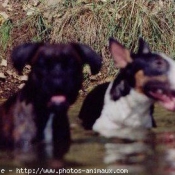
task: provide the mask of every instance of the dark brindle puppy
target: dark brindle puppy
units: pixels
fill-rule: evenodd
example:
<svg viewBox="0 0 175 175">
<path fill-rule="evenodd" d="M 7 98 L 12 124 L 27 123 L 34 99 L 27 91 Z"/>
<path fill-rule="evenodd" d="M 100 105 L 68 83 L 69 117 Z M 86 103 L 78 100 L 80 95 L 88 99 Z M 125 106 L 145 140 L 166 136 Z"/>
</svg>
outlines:
<svg viewBox="0 0 175 175">
<path fill-rule="evenodd" d="M 39 141 L 44 139 L 44 130 L 51 115 L 53 116 L 52 129 L 52 140 L 54 144 L 70 139 L 69 122 L 68 124 L 67 111 L 69 106 L 75 102 L 82 84 L 82 70 L 83 64 L 88 63 L 91 68 L 92 74 L 98 73 L 101 67 L 101 57 L 89 47 L 85 45 L 76 43 L 62 44 L 27 43 L 29 44 L 23 44 L 15 48 L 12 53 L 12 60 L 16 69 L 21 73 L 26 63 L 31 65 L 31 71 L 28 80 L 23 88 L 4 103 L 0 109 L 0 147 L 10 148 L 14 148 L 18 147 L 23 148 L 27 145 L 29 145 L 34 141 Z"/>
<path fill-rule="evenodd" d="M 152 116 L 153 110 L 153 106 L 154 102 L 158 101 L 162 106 L 170 110 L 175 110 L 175 63 L 172 59 L 165 55 L 161 53 L 155 53 L 151 51 L 147 43 L 142 39 L 139 40 L 139 48 L 137 53 L 132 53 L 117 41 L 111 38 L 109 42 L 109 47 L 116 66 L 121 69 L 117 77 L 112 82 L 103 84 L 98 86 L 90 92 L 85 100 L 79 115 L 79 117 L 82 121 L 83 126 L 87 129 L 92 129 L 97 132 L 104 136 L 108 136 L 115 135 L 115 130 L 124 128 L 131 127 L 138 128 L 136 127 L 150 128 L 156 125 Z"/>
</svg>

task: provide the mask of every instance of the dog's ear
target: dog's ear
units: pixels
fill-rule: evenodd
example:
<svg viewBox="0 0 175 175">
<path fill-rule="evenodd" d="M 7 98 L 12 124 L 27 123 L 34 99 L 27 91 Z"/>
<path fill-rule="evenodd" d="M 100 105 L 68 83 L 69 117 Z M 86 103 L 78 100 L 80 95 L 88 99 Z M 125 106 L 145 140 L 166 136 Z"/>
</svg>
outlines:
<svg viewBox="0 0 175 175">
<path fill-rule="evenodd" d="M 112 56 L 114 60 L 115 66 L 118 68 L 124 68 L 128 65 L 127 64 L 132 62 L 132 58 L 130 56 L 130 51 L 127 49 L 116 40 L 112 38 L 109 38 L 109 48 Z"/>
<path fill-rule="evenodd" d="M 88 46 L 84 44 L 74 43 L 72 43 L 72 45 L 80 56 L 82 60 L 83 63 L 85 64 L 89 64 L 91 69 L 91 72 L 93 75 L 98 73 L 100 71 L 102 64 L 102 59 L 100 55 L 98 54 L 92 49 Z"/>
<path fill-rule="evenodd" d="M 140 37 L 139 40 L 138 53 L 139 54 L 146 54 L 151 52 L 151 51 L 147 42 L 145 42 L 143 38 Z"/>
<path fill-rule="evenodd" d="M 15 67 L 19 74 L 21 74 L 23 69 L 26 64 L 30 64 L 32 63 L 32 59 L 36 53 L 38 49 L 42 44 L 40 43 L 27 43 L 20 45 L 14 48 L 11 55 L 12 62 L 14 67 Z"/>
</svg>

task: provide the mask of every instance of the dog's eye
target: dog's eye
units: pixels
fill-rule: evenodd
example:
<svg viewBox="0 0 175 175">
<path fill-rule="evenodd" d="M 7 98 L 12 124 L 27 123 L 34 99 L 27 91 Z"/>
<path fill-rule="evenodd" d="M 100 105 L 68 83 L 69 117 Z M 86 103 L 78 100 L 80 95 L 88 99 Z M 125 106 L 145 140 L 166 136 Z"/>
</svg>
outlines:
<svg viewBox="0 0 175 175">
<path fill-rule="evenodd" d="M 153 66 L 155 69 L 159 69 L 159 71 L 166 71 L 168 67 L 166 60 L 160 59 L 155 59 L 153 65 Z"/>
<path fill-rule="evenodd" d="M 164 61 L 162 60 L 156 60 L 155 63 L 157 66 L 162 66 L 164 63 Z"/>
</svg>

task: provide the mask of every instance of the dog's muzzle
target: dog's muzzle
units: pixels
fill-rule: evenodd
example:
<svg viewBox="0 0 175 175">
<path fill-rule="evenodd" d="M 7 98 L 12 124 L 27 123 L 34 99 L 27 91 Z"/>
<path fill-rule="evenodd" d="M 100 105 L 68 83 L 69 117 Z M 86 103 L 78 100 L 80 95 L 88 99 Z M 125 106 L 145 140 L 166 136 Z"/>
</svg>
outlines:
<svg viewBox="0 0 175 175">
<path fill-rule="evenodd" d="M 60 104 L 66 102 L 66 97 L 62 95 L 54 95 L 56 96 L 52 96 L 50 100 L 50 102 L 56 104 Z"/>
<path fill-rule="evenodd" d="M 58 111 L 56 112 L 61 111 L 67 110 L 67 109 L 69 105 L 67 101 L 67 100 L 66 96 L 62 95 L 55 95 L 51 97 L 48 103 L 48 107 L 53 111 Z"/>
<path fill-rule="evenodd" d="M 154 82 L 149 82 L 145 85 L 144 90 L 147 95 L 152 98 L 156 100 L 160 105 L 169 110 L 174 111 L 175 109 L 175 90 L 172 90 L 170 84 L 171 83 L 165 82 L 160 82 L 156 81 Z"/>
</svg>

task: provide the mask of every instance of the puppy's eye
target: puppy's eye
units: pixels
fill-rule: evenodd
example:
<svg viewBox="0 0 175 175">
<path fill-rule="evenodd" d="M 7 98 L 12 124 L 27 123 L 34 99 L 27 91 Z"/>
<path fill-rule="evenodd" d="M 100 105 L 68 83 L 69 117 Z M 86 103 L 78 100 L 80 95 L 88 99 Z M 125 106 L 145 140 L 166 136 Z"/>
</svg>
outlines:
<svg viewBox="0 0 175 175">
<path fill-rule="evenodd" d="M 163 66 L 164 65 L 164 61 L 162 60 L 156 60 L 155 63 L 157 66 Z"/>
<path fill-rule="evenodd" d="M 153 67 L 156 69 L 159 69 L 159 71 L 166 71 L 168 67 L 168 65 L 166 61 L 166 60 L 161 59 L 157 58 L 159 59 L 155 59 L 153 63 Z"/>
</svg>

